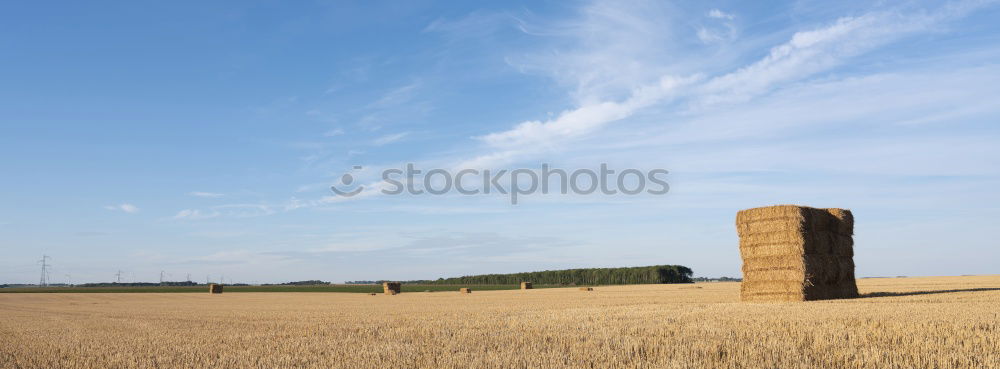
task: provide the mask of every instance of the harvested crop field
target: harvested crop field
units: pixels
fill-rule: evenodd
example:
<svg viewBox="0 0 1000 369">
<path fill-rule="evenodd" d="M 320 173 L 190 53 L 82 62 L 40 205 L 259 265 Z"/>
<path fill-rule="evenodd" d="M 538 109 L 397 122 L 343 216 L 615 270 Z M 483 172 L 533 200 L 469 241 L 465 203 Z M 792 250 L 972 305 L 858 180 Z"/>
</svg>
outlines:
<svg viewBox="0 0 1000 369">
<path fill-rule="evenodd" d="M 395 296 L 336 293 L 142 294 L 0 294 L 0 368 L 141 368 L 236 367 L 259 368 L 293 367 L 324 368 L 578 368 L 1000 368 L 1000 276 L 863 279 L 857 281 L 863 298 L 790 303 L 740 303 L 740 283 L 714 283 L 597 287 L 585 294 L 577 288 L 439 293 L 404 293 Z"/>
</svg>

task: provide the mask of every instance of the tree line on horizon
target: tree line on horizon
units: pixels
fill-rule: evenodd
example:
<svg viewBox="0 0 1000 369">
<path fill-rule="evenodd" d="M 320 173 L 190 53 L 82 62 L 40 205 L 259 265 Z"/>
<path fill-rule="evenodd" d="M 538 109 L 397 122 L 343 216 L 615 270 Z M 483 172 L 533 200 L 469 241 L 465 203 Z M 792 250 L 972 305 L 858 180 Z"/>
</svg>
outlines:
<svg viewBox="0 0 1000 369">
<path fill-rule="evenodd" d="M 691 283 L 695 280 L 692 276 L 693 272 L 690 268 L 679 265 L 654 265 L 652 266 L 612 268 L 585 268 L 502 274 L 490 274 L 445 278 L 434 280 L 419 280 L 401 281 L 405 284 L 479 285 L 516 285 L 522 282 L 531 282 L 538 285 L 615 285 L 638 284 Z M 160 283 L 148 282 L 116 283 L 112 282 L 102 283 L 86 283 L 74 285 L 74 287 L 107 287 L 202 286 L 203 284 L 189 281 L 177 282 L 165 282 Z M 319 280 L 307 280 L 264 285 L 329 285 L 333 283 Z M 346 285 L 361 284 L 380 284 L 389 280 L 360 281 L 345 281 Z M 0 287 L 23 287 L 35 285 L 0 285 Z M 721 281 L 733 280 L 737 281 L 740 279 L 723 277 Z M 230 286 L 249 286 L 244 283 L 235 283 Z M 710 279 L 698 278 L 704 280 Z"/>
<path fill-rule="evenodd" d="M 541 285 L 613 285 L 636 284 L 691 283 L 693 271 L 687 267 L 679 265 L 655 265 L 653 266 L 610 268 L 588 268 L 502 274 L 488 274 L 436 279 L 432 281 L 410 281 L 405 283 L 451 284 L 472 285 L 478 284 L 501 285 L 518 284 L 522 282 L 530 282 Z"/>
</svg>

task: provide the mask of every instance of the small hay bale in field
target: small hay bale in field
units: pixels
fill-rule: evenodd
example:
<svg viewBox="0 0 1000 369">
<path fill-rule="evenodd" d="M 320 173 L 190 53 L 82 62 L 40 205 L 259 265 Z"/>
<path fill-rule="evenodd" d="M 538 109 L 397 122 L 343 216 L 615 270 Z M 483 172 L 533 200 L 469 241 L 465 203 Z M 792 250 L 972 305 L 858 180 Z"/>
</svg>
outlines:
<svg viewBox="0 0 1000 369">
<path fill-rule="evenodd" d="M 369 294 L 372 296 L 376 296 L 378 294 L 374 292 L 373 292 Z"/>
<path fill-rule="evenodd" d="M 801 301 L 858 297 L 854 274 L 853 251 L 853 214 L 847 209 L 825 209 L 791 205 L 781 205 L 743 210 L 737 213 L 736 225 L 740 240 L 739 248 L 743 262 L 743 280 L 741 284 L 741 300 L 746 301 Z"/>
<path fill-rule="evenodd" d="M 580 287 L 579 290 L 582 291 L 593 291 L 593 288 L 591 287 Z"/>
<path fill-rule="evenodd" d="M 389 295 L 393 295 L 401 293 L 401 282 L 383 282 L 383 288 L 384 294 Z"/>
<path fill-rule="evenodd" d="M 532 284 L 532 282 L 521 282 L 520 286 L 522 290 L 533 289 Z"/>
<path fill-rule="evenodd" d="M 223 292 L 223 285 L 219 284 L 209 284 L 209 290 L 210 294 L 222 294 Z"/>
<path fill-rule="evenodd" d="M 459 291 L 460 293 L 467 294 L 472 292 L 473 291 L 469 288 L 460 288 Z"/>
</svg>

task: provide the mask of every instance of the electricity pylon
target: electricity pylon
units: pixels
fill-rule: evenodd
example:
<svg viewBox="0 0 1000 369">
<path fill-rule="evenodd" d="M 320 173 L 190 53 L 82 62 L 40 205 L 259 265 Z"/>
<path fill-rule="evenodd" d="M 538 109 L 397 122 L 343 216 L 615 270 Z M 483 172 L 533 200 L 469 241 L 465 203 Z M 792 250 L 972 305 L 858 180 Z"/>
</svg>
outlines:
<svg viewBox="0 0 1000 369">
<path fill-rule="evenodd" d="M 43 254 L 43 256 L 39 262 L 42 266 L 40 279 L 39 286 L 43 287 L 48 285 L 48 272 L 47 268 L 51 266 L 51 265 L 47 263 L 47 260 L 51 260 L 51 257 Z"/>
</svg>

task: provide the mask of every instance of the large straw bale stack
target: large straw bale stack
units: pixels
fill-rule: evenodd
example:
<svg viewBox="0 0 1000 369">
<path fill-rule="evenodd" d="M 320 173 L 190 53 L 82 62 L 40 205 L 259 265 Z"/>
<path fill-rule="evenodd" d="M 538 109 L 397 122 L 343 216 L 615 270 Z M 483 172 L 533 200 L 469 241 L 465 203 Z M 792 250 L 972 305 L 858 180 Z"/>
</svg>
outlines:
<svg viewBox="0 0 1000 369">
<path fill-rule="evenodd" d="M 473 291 L 469 288 L 460 288 L 459 292 L 465 294 L 470 293 Z"/>
<path fill-rule="evenodd" d="M 740 240 L 740 251 L 743 262 L 743 281 L 741 285 L 741 300 L 746 301 L 800 301 L 858 297 L 855 279 L 853 257 L 853 216 L 849 210 L 815 208 L 792 205 L 780 205 L 743 210 L 737 213 L 736 225 Z"/>
<path fill-rule="evenodd" d="M 223 293 L 223 285 L 221 284 L 209 284 L 209 290 L 210 294 L 219 294 Z"/>
<path fill-rule="evenodd" d="M 383 282 L 383 288 L 384 294 L 389 295 L 393 295 L 401 293 L 401 282 Z"/>
<path fill-rule="evenodd" d="M 521 282 L 520 286 L 522 290 L 532 289 L 532 282 Z"/>
<path fill-rule="evenodd" d="M 580 287 L 579 290 L 582 291 L 593 291 L 593 288 L 591 287 Z"/>
</svg>

